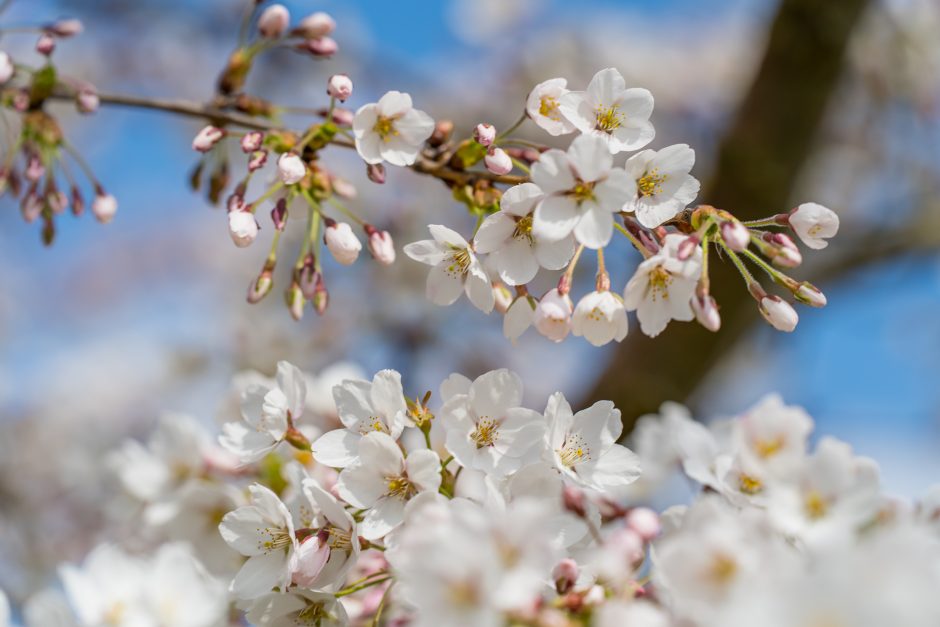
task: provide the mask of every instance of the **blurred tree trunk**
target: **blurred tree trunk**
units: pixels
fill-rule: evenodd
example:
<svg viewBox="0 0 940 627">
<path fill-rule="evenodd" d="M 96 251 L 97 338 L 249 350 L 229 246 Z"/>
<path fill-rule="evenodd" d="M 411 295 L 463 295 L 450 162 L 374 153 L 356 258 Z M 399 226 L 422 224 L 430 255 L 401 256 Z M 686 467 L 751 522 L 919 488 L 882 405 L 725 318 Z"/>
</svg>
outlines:
<svg viewBox="0 0 940 627">
<path fill-rule="evenodd" d="M 743 219 L 762 217 L 788 209 L 793 184 L 811 153 L 813 141 L 825 115 L 826 107 L 840 80 L 847 42 L 870 0 L 782 0 L 773 22 L 762 64 L 722 144 L 713 178 L 699 198 L 704 202 L 728 210 Z M 709 333 L 695 323 L 673 324 L 659 337 L 651 340 L 634 329 L 618 350 L 589 395 L 589 400 L 611 399 L 622 412 L 627 432 L 640 415 L 657 410 L 662 401 L 688 399 L 706 374 L 758 317 L 756 305 L 729 263 L 713 263 L 712 290 L 721 308 L 723 327 L 718 334 Z"/>
</svg>

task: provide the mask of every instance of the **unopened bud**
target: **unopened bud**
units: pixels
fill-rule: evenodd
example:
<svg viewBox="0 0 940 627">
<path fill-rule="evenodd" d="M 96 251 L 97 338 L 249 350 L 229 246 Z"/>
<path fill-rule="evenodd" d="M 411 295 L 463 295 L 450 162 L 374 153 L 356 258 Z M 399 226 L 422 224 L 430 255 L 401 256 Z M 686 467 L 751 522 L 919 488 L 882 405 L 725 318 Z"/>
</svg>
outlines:
<svg viewBox="0 0 940 627">
<path fill-rule="evenodd" d="M 293 281 L 285 293 L 285 301 L 291 316 L 298 321 L 302 319 L 303 315 L 303 310 L 305 302 L 304 296 L 297 282 Z"/>
<path fill-rule="evenodd" d="M 307 40 L 302 46 L 313 55 L 321 57 L 329 57 L 336 53 L 339 48 L 336 41 L 329 37 L 320 37 L 322 38 L 311 39 Z"/>
<path fill-rule="evenodd" d="M 247 211 L 235 210 L 228 213 L 228 227 L 231 238 L 237 247 L 242 248 L 249 246 L 254 242 L 260 229 L 253 214 Z"/>
<path fill-rule="evenodd" d="M 194 138 L 192 144 L 192 148 L 197 151 L 205 153 L 212 149 L 225 135 L 225 131 L 217 127 L 209 125 L 200 130 Z"/>
<path fill-rule="evenodd" d="M 367 176 L 369 180 L 377 184 L 384 184 L 386 180 L 386 171 L 384 166 L 381 162 L 377 164 L 367 164 Z"/>
<path fill-rule="evenodd" d="M 448 141 L 453 133 L 454 129 L 454 124 L 452 120 L 436 120 L 433 131 L 427 142 L 432 147 L 439 147 Z"/>
<path fill-rule="evenodd" d="M 254 152 L 249 159 L 248 166 L 248 171 L 253 172 L 259 170 L 266 164 L 268 156 L 268 151 L 263 149 Z"/>
<path fill-rule="evenodd" d="M 83 30 L 83 25 L 81 21 L 77 19 L 64 19 L 55 22 L 45 27 L 46 31 L 61 38 L 66 38 L 80 34 Z"/>
<path fill-rule="evenodd" d="M 286 30 L 290 20 L 290 15 L 288 9 L 284 6 L 280 4 L 273 4 L 265 9 L 260 16 L 258 20 L 258 29 L 260 34 L 264 37 L 274 39 L 281 37 Z"/>
<path fill-rule="evenodd" d="M 342 198 L 349 199 L 353 199 L 357 197 L 358 193 L 354 184 L 347 180 L 339 177 L 331 177 L 331 186 L 334 194 Z"/>
<path fill-rule="evenodd" d="M 246 154 L 252 154 L 261 149 L 264 141 L 264 134 L 260 131 L 252 131 L 245 134 L 241 139 L 240 144 L 242 151 Z"/>
<path fill-rule="evenodd" d="M 802 255 L 799 250 L 783 247 L 777 249 L 775 254 L 772 258 L 773 263 L 778 266 L 786 268 L 793 268 L 799 266 L 802 262 Z"/>
<path fill-rule="evenodd" d="M 704 328 L 712 332 L 717 332 L 720 328 L 721 324 L 721 320 L 716 301 L 712 296 L 707 294 L 703 296 L 694 293 L 691 299 L 691 305 L 697 320 Z"/>
<path fill-rule="evenodd" d="M 349 98 L 353 90 L 353 84 L 350 78 L 344 74 L 337 74 L 330 77 L 328 81 L 327 92 L 328 95 L 342 102 Z"/>
<path fill-rule="evenodd" d="M 27 180 L 32 183 L 38 182 L 45 174 L 45 168 L 40 159 L 36 156 L 31 156 L 24 171 L 24 175 Z"/>
<path fill-rule="evenodd" d="M 692 235 L 683 240 L 679 245 L 677 249 L 677 256 L 680 261 L 685 261 L 691 258 L 700 243 L 698 236 Z"/>
<path fill-rule="evenodd" d="M 84 199 L 78 187 L 71 187 L 71 213 L 77 217 L 80 216 L 84 213 L 85 203 Z"/>
<path fill-rule="evenodd" d="M 316 12 L 302 19 L 296 31 L 299 34 L 308 39 L 321 38 L 331 34 L 335 30 L 336 24 L 334 19 L 328 14 L 324 12 Z"/>
<path fill-rule="evenodd" d="M 95 113 L 98 109 L 100 105 L 100 99 L 94 86 L 86 86 L 80 89 L 76 97 L 76 105 L 77 109 L 80 113 L 87 114 Z"/>
<path fill-rule="evenodd" d="M 827 299 L 824 293 L 809 282 L 802 282 L 794 293 L 794 295 L 800 302 L 813 307 L 824 307 L 827 303 Z"/>
<path fill-rule="evenodd" d="M 721 223 L 720 228 L 721 237 L 729 248 L 737 252 L 742 252 L 748 248 L 750 241 L 750 230 L 740 222 L 736 220 L 727 220 Z"/>
<path fill-rule="evenodd" d="M 311 449 L 311 444 L 304 434 L 294 427 L 292 426 L 287 429 L 285 436 L 285 441 L 295 448 L 308 451 Z"/>
<path fill-rule="evenodd" d="M 54 37 L 47 33 L 40 34 L 40 36 L 36 44 L 36 50 L 40 55 L 49 56 L 54 52 L 56 45 L 56 41 Z"/>
<path fill-rule="evenodd" d="M 488 148 L 492 144 L 496 137 L 496 129 L 492 124 L 480 123 L 475 128 L 473 132 L 473 137 L 476 142 Z"/>
<path fill-rule="evenodd" d="M 394 263 L 396 256 L 393 239 L 388 231 L 380 231 L 371 225 L 365 224 L 364 228 L 368 237 L 368 247 L 370 252 L 376 261 L 383 265 L 390 265 Z"/>
<path fill-rule="evenodd" d="M 46 201 L 49 207 L 54 214 L 62 214 L 68 206 L 68 196 L 62 191 L 57 190 L 46 194 Z"/>
<path fill-rule="evenodd" d="M 580 569 L 577 563 L 572 559 L 568 558 L 564 558 L 556 565 L 552 571 L 552 576 L 558 594 L 565 594 L 573 588 L 580 574 Z"/>
<path fill-rule="evenodd" d="M 271 270 L 266 267 L 257 278 L 254 279 L 249 286 L 247 297 L 247 303 L 254 304 L 259 302 L 270 292 L 273 287 L 273 275 Z"/>
<path fill-rule="evenodd" d="M 509 173 L 513 167 L 512 161 L 508 154 L 501 148 L 491 146 L 484 159 L 485 166 L 491 172 L 498 175 L 504 175 Z"/>
<path fill-rule="evenodd" d="M 585 499 L 584 494 L 580 489 L 566 484 L 564 485 L 562 494 L 563 500 L 563 504 L 566 510 L 580 517 L 584 516 L 586 512 L 585 505 Z"/>
<path fill-rule="evenodd" d="M 778 330 L 786 332 L 792 332 L 796 327 L 799 321 L 799 317 L 796 311 L 789 303 L 774 295 L 767 295 L 761 299 L 759 307 L 760 312 L 771 325 Z"/>
<path fill-rule="evenodd" d="M 661 532 L 661 525 L 658 514 L 654 511 L 648 508 L 642 507 L 637 507 L 632 509 L 626 514 L 625 521 L 628 528 L 632 530 L 646 542 L 652 541 Z"/>
<path fill-rule="evenodd" d="M 275 229 L 279 231 L 283 231 L 286 225 L 287 211 L 287 200 L 282 197 L 277 202 L 271 212 L 271 216 Z"/>
<path fill-rule="evenodd" d="M 35 192 L 31 192 L 24 196 L 20 204 L 21 213 L 24 220 L 28 223 L 32 223 L 41 215 L 42 209 L 42 200 Z"/>
<path fill-rule="evenodd" d="M 292 185 L 301 181 L 306 174 L 307 170 L 306 166 L 301 158 L 297 155 L 293 153 L 284 153 L 279 157 L 277 166 L 279 175 L 282 182 L 287 185 Z"/>
<path fill-rule="evenodd" d="M 344 222 L 338 223 L 330 219 L 324 234 L 324 240 L 328 249 L 336 261 L 343 265 L 349 265 L 355 262 L 361 250 L 362 246 L 359 240 L 353 232 L 349 224 Z"/>
<path fill-rule="evenodd" d="M 99 191 L 96 196 L 92 204 L 92 213 L 100 223 L 109 223 L 113 218 L 117 210 L 118 206 L 116 198 L 112 195 Z"/>
</svg>

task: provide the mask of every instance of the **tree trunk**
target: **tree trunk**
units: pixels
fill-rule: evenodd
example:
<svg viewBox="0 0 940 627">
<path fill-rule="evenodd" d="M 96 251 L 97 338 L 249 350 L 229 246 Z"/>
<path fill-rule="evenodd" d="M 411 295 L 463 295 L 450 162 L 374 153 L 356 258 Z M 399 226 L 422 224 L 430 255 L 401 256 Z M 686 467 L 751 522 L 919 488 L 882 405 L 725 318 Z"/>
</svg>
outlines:
<svg viewBox="0 0 940 627">
<path fill-rule="evenodd" d="M 766 51 L 759 70 L 720 149 L 713 178 L 700 197 L 703 202 L 728 210 L 744 220 L 761 217 L 786 210 L 800 169 L 810 156 L 814 138 L 824 118 L 827 104 L 839 84 L 847 42 L 870 0 L 782 0 L 772 25 Z M 720 305 L 723 325 L 719 333 L 709 333 L 695 323 L 672 324 L 662 335 L 652 340 L 634 329 L 618 350 L 588 396 L 588 400 L 611 399 L 622 412 L 627 432 L 640 415 L 656 411 L 663 401 L 688 399 L 707 373 L 758 317 L 756 305 L 730 264 L 714 259 L 711 265 L 713 294 Z"/>
</svg>

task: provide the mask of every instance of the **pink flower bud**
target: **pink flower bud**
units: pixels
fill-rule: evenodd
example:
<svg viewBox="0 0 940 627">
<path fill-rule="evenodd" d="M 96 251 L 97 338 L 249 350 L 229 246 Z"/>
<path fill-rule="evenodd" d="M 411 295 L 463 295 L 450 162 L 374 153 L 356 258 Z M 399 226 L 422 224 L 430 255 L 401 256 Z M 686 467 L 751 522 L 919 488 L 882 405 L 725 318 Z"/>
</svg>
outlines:
<svg viewBox="0 0 940 627">
<path fill-rule="evenodd" d="M 353 88 L 353 84 L 350 78 L 344 74 L 337 74 L 329 77 L 327 91 L 328 95 L 342 102 L 343 102 L 352 94 Z"/>
<path fill-rule="evenodd" d="M 324 12 L 316 12 L 302 19 L 298 27 L 297 31 L 307 39 L 320 38 L 330 35 L 335 29 L 336 25 L 335 20 L 328 14 Z"/>
<path fill-rule="evenodd" d="M 68 206 L 68 197 L 63 191 L 55 191 L 46 195 L 46 202 L 54 214 L 62 214 Z"/>
<path fill-rule="evenodd" d="M 750 242 L 750 230 L 740 222 L 736 220 L 728 220 L 721 223 L 720 230 L 722 238 L 729 248 L 737 252 L 741 252 L 747 249 Z"/>
<path fill-rule="evenodd" d="M 691 258 L 700 242 L 699 238 L 695 235 L 692 235 L 681 241 L 677 249 L 677 256 L 680 261 L 685 261 Z"/>
<path fill-rule="evenodd" d="M 552 575 L 558 594 L 565 594 L 573 588 L 580 574 L 580 569 L 577 563 L 572 559 L 568 558 L 564 558 L 553 568 Z"/>
<path fill-rule="evenodd" d="M 118 206 L 116 198 L 99 190 L 92 204 L 92 213 L 100 223 L 109 223 L 113 218 L 117 210 Z"/>
<path fill-rule="evenodd" d="M 615 552 L 623 557 L 628 563 L 636 563 L 642 560 L 644 555 L 644 542 L 642 537 L 631 528 L 627 527 L 616 530 L 608 537 L 605 545 L 607 549 Z"/>
<path fill-rule="evenodd" d="M 562 491 L 563 503 L 566 510 L 580 517 L 584 516 L 586 512 L 585 505 L 585 499 L 583 491 L 573 486 L 565 484 Z"/>
<path fill-rule="evenodd" d="M 259 227 L 253 214 L 246 211 L 235 210 L 228 214 L 228 220 L 229 232 L 232 240 L 237 247 L 243 248 L 252 244 L 255 240 L 258 233 Z"/>
<path fill-rule="evenodd" d="M 83 32 L 83 25 L 81 21 L 77 19 L 64 19 L 55 22 L 46 27 L 45 30 L 50 33 L 61 38 L 66 38 L 77 35 Z"/>
<path fill-rule="evenodd" d="M 393 239 L 388 231 L 380 231 L 368 224 L 364 227 L 368 237 L 368 245 L 370 252 L 376 261 L 383 265 L 387 266 L 394 263 L 396 256 Z"/>
<path fill-rule="evenodd" d="M 277 166 L 279 175 L 282 182 L 287 185 L 292 185 L 298 183 L 305 177 L 307 170 L 306 166 L 301 158 L 297 155 L 293 153 L 284 153 L 279 157 Z"/>
<path fill-rule="evenodd" d="M 248 166 L 248 170 L 252 172 L 259 170 L 266 164 L 268 156 L 268 151 L 263 149 L 253 152 L 249 159 Z"/>
<path fill-rule="evenodd" d="M 659 535 L 661 528 L 658 513 L 648 508 L 638 507 L 630 510 L 625 517 L 625 521 L 628 528 L 632 530 L 645 541 L 649 542 Z"/>
<path fill-rule="evenodd" d="M 283 231 L 286 225 L 287 211 L 287 203 L 286 199 L 282 197 L 277 202 L 271 212 L 271 216 L 275 229 L 279 231 Z"/>
<path fill-rule="evenodd" d="M 542 335 L 555 342 L 560 342 L 569 334 L 571 327 L 571 318 L 573 311 L 573 305 L 569 296 L 560 294 L 556 288 L 549 291 L 543 296 L 535 310 L 534 319 L 534 326 Z"/>
<path fill-rule="evenodd" d="M 88 85 L 80 89 L 76 97 L 76 105 L 77 109 L 80 113 L 87 114 L 95 113 L 98 109 L 100 104 L 100 99 L 94 86 Z"/>
<path fill-rule="evenodd" d="M 821 291 L 809 282 L 802 282 L 794 295 L 800 302 L 813 307 L 824 307 L 827 303 L 827 298 Z"/>
<path fill-rule="evenodd" d="M 260 131 L 252 131 L 245 134 L 242 138 L 240 144 L 242 151 L 246 154 L 252 154 L 261 149 L 264 141 L 264 133 Z"/>
<path fill-rule="evenodd" d="M 263 11 L 258 20 L 258 30 L 262 37 L 274 39 L 281 37 L 286 30 L 290 20 L 290 15 L 288 10 L 284 5 L 278 4 L 272 4 Z"/>
<path fill-rule="evenodd" d="M 305 539 L 300 545 L 296 553 L 296 558 L 292 572 L 292 583 L 302 587 L 313 587 L 317 578 L 328 561 L 330 554 L 330 547 L 327 541 L 321 540 L 320 536 L 315 534 Z"/>
<path fill-rule="evenodd" d="M 691 297 L 691 305 L 697 320 L 705 329 L 716 333 L 720 328 L 721 324 L 721 320 L 717 305 L 713 297 L 709 295 L 701 296 L 696 294 Z"/>
<path fill-rule="evenodd" d="M 496 130 L 494 126 L 486 123 L 480 123 L 475 128 L 473 132 L 474 141 L 482 145 L 488 147 L 492 144 L 496 137 Z"/>
<path fill-rule="evenodd" d="M 508 174 L 512 170 L 513 166 L 512 160 L 506 152 L 500 148 L 491 146 L 484 159 L 485 166 L 491 172 L 498 175 Z"/>
<path fill-rule="evenodd" d="M 338 45 L 336 41 L 329 37 L 323 37 L 315 39 L 310 39 L 305 42 L 304 47 L 311 53 L 316 56 L 325 57 L 330 57 L 338 51 Z"/>
<path fill-rule="evenodd" d="M 260 301 L 270 292 L 273 287 L 273 278 L 271 270 L 265 268 L 257 278 L 253 280 L 249 286 L 247 297 L 247 303 L 254 304 Z"/>
<path fill-rule="evenodd" d="M 285 301 L 291 316 L 298 321 L 302 319 L 303 315 L 303 310 L 305 302 L 304 296 L 298 283 L 294 280 L 285 293 Z"/>
<path fill-rule="evenodd" d="M 331 184 L 334 194 L 342 198 L 349 199 L 353 199 L 357 197 L 358 193 L 354 184 L 347 180 L 339 177 L 331 177 Z"/>
<path fill-rule="evenodd" d="M 799 250 L 791 248 L 782 247 L 776 250 L 776 254 L 772 259 L 773 263 L 778 266 L 786 268 L 794 268 L 798 266 L 802 263 L 802 255 Z"/>
<path fill-rule="evenodd" d="M 3 84 L 9 81 L 13 76 L 15 72 L 15 66 L 10 56 L 6 52 L 0 51 L 0 84 Z"/>
<path fill-rule="evenodd" d="M 369 180 L 377 184 L 384 184 L 386 180 L 386 171 L 384 166 L 381 162 L 376 164 L 371 164 L 367 165 L 367 176 Z"/>
<path fill-rule="evenodd" d="M 790 304 L 776 296 L 772 295 L 768 295 L 761 299 L 759 307 L 761 313 L 764 317 L 772 326 L 778 330 L 786 332 L 792 332 L 796 327 L 799 321 L 799 317 L 796 311 Z"/>
<path fill-rule="evenodd" d="M 197 151 L 205 153 L 212 149 L 225 135 L 225 131 L 217 127 L 209 125 L 199 131 L 193 140 L 192 144 L 192 148 Z"/>
<path fill-rule="evenodd" d="M 36 44 L 36 50 L 40 55 L 49 56 L 54 52 L 56 45 L 56 41 L 54 37 L 47 33 L 40 34 L 40 36 Z"/>
<path fill-rule="evenodd" d="M 42 200 L 35 192 L 30 192 L 22 199 L 20 206 L 22 216 L 25 222 L 30 223 L 34 222 L 41 214 L 43 205 Z"/>
<path fill-rule="evenodd" d="M 331 224 L 326 227 L 324 235 L 324 239 L 328 249 L 336 261 L 343 265 L 349 265 L 355 262 L 361 250 L 362 246 L 349 224 L 344 222 L 338 223 L 334 221 L 330 220 Z"/>
<path fill-rule="evenodd" d="M 40 159 L 36 156 L 30 156 L 26 169 L 24 171 L 24 175 L 27 180 L 33 183 L 38 182 L 45 175 L 45 168 Z"/>
</svg>

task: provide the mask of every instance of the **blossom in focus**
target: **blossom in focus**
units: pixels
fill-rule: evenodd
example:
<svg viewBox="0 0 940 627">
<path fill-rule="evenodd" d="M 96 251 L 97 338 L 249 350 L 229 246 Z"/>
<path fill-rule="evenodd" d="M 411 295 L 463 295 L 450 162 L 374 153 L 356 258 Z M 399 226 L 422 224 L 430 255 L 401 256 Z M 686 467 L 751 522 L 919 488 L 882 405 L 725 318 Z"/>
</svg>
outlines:
<svg viewBox="0 0 940 627">
<path fill-rule="evenodd" d="M 648 90 L 641 88 L 626 88 L 624 79 L 616 69 L 608 68 L 596 73 L 585 91 L 573 91 L 559 97 L 559 109 L 562 115 L 581 132 L 600 138 L 612 154 L 640 149 L 653 140 L 655 132 L 649 119 L 654 105 L 653 97 Z"/>
<path fill-rule="evenodd" d="M 536 328 L 542 335 L 555 342 L 560 342 L 568 335 L 572 326 L 573 304 L 568 294 L 562 294 L 555 288 L 543 295 L 535 309 L 533 321 Z"/>
<path fill-rule="evenodd" d="M 574 238 L 570 235 L 556 241 L 550 241 L 537 236 L 533 229 L 535 207 L 544 197 L 540 188 L 532 183 L 523 183 L 507 190 L 500 199 L 500 211 L 489 216 L 485 219 L 474 237 L 474 245 L 477 253 L 489 253 L 488 260 L 501 279 L 509 285 L 523 285 L 534 279 L 540 266 L 550 270 L 562 269 L 570 260 L 575 250 Z"/>
<path fill-rule="evenodd" d="M 622 169 L 613 167 L 613 159 L 603 140 L 593 135 L 581 135 L 574 140 L 566 152 L 555 149 L 544 152 L 532 167 L 531 180 L 547 195 L 534 210 L 533 234 L 547 241 L 559 241 L 573 233 L 577 241 L 589 248 L 596 249 L 607 245 L 612 237 L 614 216 L 635 193 L 635 181 Z"/>
<path fill-rule="evenodd" d="M 766 320 L 777 330 L 787 332 L 792 332 L 797 326 L 799 319 L 798 313 L 789 303 L 776 296 L 764 296 L 759 303 L 759 310 Z"/>
<path fill-rule="evenodd" d="M 453 304 L 463 291 L 472 303 L 483 312 L 489 313 L 495 305 L 495 300 L 488 277 L 468 242 L 456 232 L 444 226 L 432 224 L 428 227 L 433 239 L 410 243 L 404 247 L 404 252 L 414 260 L 432 267 L 427 278 L 427 297 L 436 304 L 444 306 Z"/>
<path fill-rule="evenodd" d="M 625 288 L 624 303 L 628 311 L 636 311 L 641 329 L 648 336 L 655 337 L 665 329 L 670 320 L 690 321 L 695 317 L 690 302 L 702 269 L 702 253 L 700 248 L 696 247 L 691 257 L 682 262 L 678 256 L 679 245 L 687 238 L 679 234 L 668 234 L 659 252 L 641 263 Z"/>
<path fill-rule="evenodd" d="M 527 97 L 526 110 L 529 117 L 539 126 L 551 135 L 556 136 L 570 133 L 575 130 L 575 126 L 561 112 L 559 104 L 560 98 L 569 92 L 566 79 L 562 78 L 554 78 L 540 83 L 534 87 Z"/>
<path fill-rule="evenodd" d="M 353 232 L 351 227 L 348 223 L 342 222 L 338 223 L 334 222 L 326 225 L 324 237 L 328 249 L 338 263 L 345 265 L 349 265 L 355 262 L 362 247 L 361 243 Z"/>
<path fill-rule="evenodd" d="M 253 213 L 246 211 L 236 209 L 228 213 L 228 225 L 230 237 L 237 247 L 242 248 L 251 245 L 256 239 L 259 229 L 257 222 Z"/>
<path fill-rule="evenodd" d="M 685 144 L 678 144 L 657 150 L 645 150 L 630 157 L 625 164 L 625 169 L 636 182 L 636 195 L 624 205 L 623 210 L 634 213 L 637 219 L 644 227 L 654 228 L 674 217 L 696 198 L 700 187 L 699 181 L 690 174 L 695 160 L 695 151 Z"/>
<path fill-rule="evenodd" d="M 602 346 L 612 341 L 620 342 L 627 336 L 628 324 L 626 312 L 622 298 L 608 290 L 602 291 L 592 291 L 581 298 L 574 310 L 571 322 L 572 333 L 577 336 L 582 336 L 594 346 Z"/>
<path fill-rule="evenodd" d="M 285 185 L 292 185 L 298 183 L 306 176 L 307 168 L 301 157 L 292 153 L 283 153 L 278 159 L 277 165 L 279 177 Z"/>
<path fill-rule="evenodd" d="M 817 203 L 809 202 L 800 205 L 789 213 L 789 224 L 800 239 L 810 248 L 819 250 L 827 247 L 828 243 L 826 240 L 836 235 L 839 228 L 839 219 L 837 214 L 831 210 Z"/>
<path fill-rule="evenodd" d="M 432 135 L 434 128 L 434 120 L 424 112 L 413 108 L 410 94 L 390 90 L 378 102 L 364 105 L 357 110 L 352 124 L 357 152 L 367 164 L 377 164 L 384 161 L 396 166 L 409 166 L 415 162 L 423 144 Z"/>
</svg>

